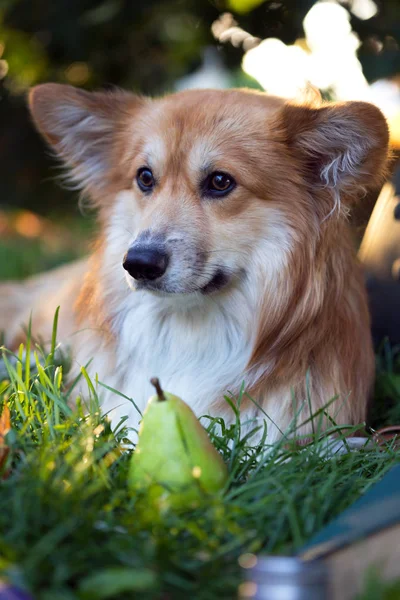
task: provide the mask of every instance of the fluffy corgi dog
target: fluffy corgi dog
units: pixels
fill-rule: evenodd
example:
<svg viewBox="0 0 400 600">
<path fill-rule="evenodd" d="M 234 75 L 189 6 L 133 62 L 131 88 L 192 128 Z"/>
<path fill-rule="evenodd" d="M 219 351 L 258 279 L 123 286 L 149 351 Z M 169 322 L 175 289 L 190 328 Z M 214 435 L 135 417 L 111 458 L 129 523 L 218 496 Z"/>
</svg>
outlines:
<svg viewBox="0 0 400 600">
<path fill-rule="evenodd" d="M 223 395 L 238 394 L 242 386 L 268 416 L 268 443 L 279 438 L 300 409 L 300 423 L 335 397 L 326 412 L 340 425 L 363 422 L 375 370 L 366 293 L 346 219 L 351 203 L 383 179 L 388 151 L 388 127 L 378 108 L 363 102 L 300 105 L 250 90 L 189 90 L 154 100 L 119 91 L 91 93 L 58 84 L 43 84 L 31 90 L 30 109 L 39 130 L 68 168 L 68 180 L 87 195 L 98 209 L 100 233 L 91 258 L 17 284 L 4 284 L 0 289 L 0 329 L 5 330 L 8 346 L 21 341 L 22 328 L 33 312 L 33 333 L 49 340 L 54 310 L 60 305 L 59 341 L 72 348 L 75 370 L 91 361 L 89 373 L 132 399 L 143 410 L 151 391 L 150 378 L 157 375 L 166 389 L 183 397 L 197 414 L 219 415 L 231 422 L 234 416 Z M 137 428 L 140 417 L 133 405 L 105 389 L 101 390 L 103 406 L 115 422 L 127 414 L 130 427 Z M 242 421 L 265 416 L 247 395 L 242 396 Z M 310 421 L 300 429 L 306 435 L 312 428 Z"/>
</svg>

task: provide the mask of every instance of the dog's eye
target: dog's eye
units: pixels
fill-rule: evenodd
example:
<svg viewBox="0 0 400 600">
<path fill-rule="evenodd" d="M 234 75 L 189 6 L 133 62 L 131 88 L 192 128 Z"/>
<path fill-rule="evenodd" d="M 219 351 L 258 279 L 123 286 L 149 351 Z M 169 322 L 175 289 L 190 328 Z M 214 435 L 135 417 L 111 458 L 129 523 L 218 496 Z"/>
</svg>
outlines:
<svg viewBox="0 0 400 600">
<path fill-rule="evenodd" d="M 234 178 L 228 174 L 223 172 L 214 172 L 209 175 L 205 183 L 204 191 L 207 196 L 214 197 L 218 197 L 226 195 L 232 191 L 236 185 Z"/>
<path fill-rule="evenodd" d="M 154 186 L 155 182 L 153 174 L 151 170 L 147 166 L 139 169 L 136 176 L 136 180 L 139 187 L 142 191 L 146 192 L 151 191 Z"/>
</svg>

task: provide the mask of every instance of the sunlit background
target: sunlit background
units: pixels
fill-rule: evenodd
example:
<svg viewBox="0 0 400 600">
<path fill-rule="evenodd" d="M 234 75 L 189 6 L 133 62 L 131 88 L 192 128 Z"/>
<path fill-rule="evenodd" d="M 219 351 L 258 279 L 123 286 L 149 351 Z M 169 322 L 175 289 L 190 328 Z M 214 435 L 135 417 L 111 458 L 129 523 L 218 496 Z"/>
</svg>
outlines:
<svg viewBox="0 0 400 600">
<path fill-rule="evenodd" d="M 25 103 L 26 92 L 30 86 L 45 81 L 58 81 L 89 89 L 116 85 L 148 94 L 198 87 L 217 87 L 252 86 L 286 98 L 300 98 L 311 83 L 327 100 L 368 100 L 380 107 L 390 123 L 392 148 L 400 149 L 400 0 L 297 1 L 245 0 L 1 0 L 0 12 L 0 278 L 21 277 L 70 259 L 85 251 L 93 226 L 93 217 L 79 215 L 76 196 L 62 189 L 56 182 L 58 167 L 31 125 Z M 365 224 L 377 196 L 366 199 L 356 225 Z"/>
</svg>

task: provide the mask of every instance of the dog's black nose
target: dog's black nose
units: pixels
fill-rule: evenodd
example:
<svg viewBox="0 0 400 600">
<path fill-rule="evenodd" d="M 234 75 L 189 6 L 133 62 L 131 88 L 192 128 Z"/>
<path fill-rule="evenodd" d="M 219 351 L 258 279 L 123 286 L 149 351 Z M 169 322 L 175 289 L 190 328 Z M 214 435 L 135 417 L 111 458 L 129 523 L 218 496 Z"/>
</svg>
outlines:
<svg viewBox="0 0 400 600">
<path fill-rule="evenodd" d="M 138 246 L 140 247 L 129 249 L 123 260 L 123 267 L 135 280 L 153 280 L 157 279 L 163 275 L 167 268 L 169 260 L 168 254 L 161 249 L 148 248 Z"/>
</svg>

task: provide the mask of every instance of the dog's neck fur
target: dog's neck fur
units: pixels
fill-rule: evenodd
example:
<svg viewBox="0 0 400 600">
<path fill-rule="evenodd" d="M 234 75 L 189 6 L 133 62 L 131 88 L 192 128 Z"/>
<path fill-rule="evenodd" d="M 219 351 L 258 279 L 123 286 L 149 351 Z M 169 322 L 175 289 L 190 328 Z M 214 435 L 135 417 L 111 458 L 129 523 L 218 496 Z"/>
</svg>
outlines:
<svg viewBox="0 0 400 600">
<path fill-rule="evenodd" d="M 159 377 L 164 388 L 182 397 L 198 415 L 202 415 L 202 407 L 211 406 L 208 412 L 232 420 L 231 408 L 222 400 L 227 391 L 237 394 L 244 383 L 248 387 L 254 383 L 254 377 L 246 374 L 256 335 L 257 299 L 254 289 L 244 280 L 242 284 L 215 296 L 158 296 L 146 291 L 131 291 L 123 279 L 123 272 L 116 274 L 113 262 L 113 269 L 107 268 L 108 259 L 104 257 L 104 247 L 93 258 L 90 270 L 77 307 L 81 327 L 85 330 L 86 342 L 79 351 L 78 363 L 83 364 L 90 356 L 94 356 L 90 369 L 92 375 L 97 371 L 105 383 L 132 398 L 142 412 L 152 391 L 150 379 L 153 375 Z M 117 396 L 102 392 L 104 413 L 113 409 L 111 417 L 114 423 L 122 416 L 129 414 L 130 426 L 138 425 L 139 417 L 135 407 L 122 399 L 120 405 L 116 410 Z M 104 310 L 90 313 L 91 298 L 95 299 L 98 307 L 100 297 Z M 112 353 L 102 351 L 102 344 L 113 346 L 114 364 L 106 363 Z M 107 315 L 108 321 L 102 320 L 101 314 Z M 89 328 L 84 327 L 89 322 Z"/>
</svg>

